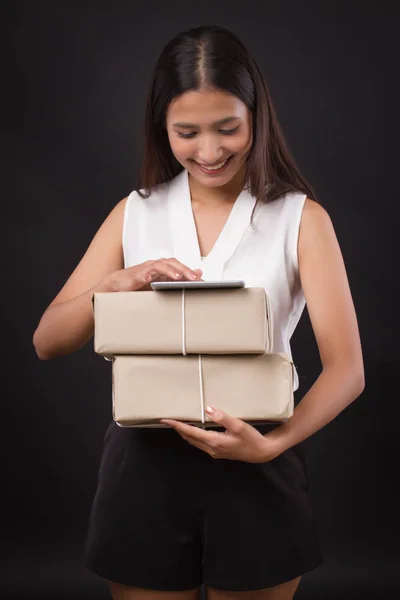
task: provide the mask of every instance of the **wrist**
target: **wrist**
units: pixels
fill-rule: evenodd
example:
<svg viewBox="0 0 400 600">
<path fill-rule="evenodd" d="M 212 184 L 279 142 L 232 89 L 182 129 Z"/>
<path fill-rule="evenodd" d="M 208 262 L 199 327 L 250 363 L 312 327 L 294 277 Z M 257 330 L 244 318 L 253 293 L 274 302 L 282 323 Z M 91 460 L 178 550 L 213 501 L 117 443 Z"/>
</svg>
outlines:
<svg viewBox="0 0 400 600">
<path fill-rule="evenodd" d="M 117 288 L 115 284 L 114 277 L 113 278 L 114 273 L 110 273 L 101 280 L 92 290 L 94 293 L 99 292 L 113 292 L 117 291 Z"/>
<path fill-rule="evenodd" d="M 285 422 L 262 436 L 267 440 L 267 451 L 270 455 L 271 453 L 276 457 L 283 453 L 293 445 L 290 439 L 289 434 L 285 426 Z"/>
</svg>

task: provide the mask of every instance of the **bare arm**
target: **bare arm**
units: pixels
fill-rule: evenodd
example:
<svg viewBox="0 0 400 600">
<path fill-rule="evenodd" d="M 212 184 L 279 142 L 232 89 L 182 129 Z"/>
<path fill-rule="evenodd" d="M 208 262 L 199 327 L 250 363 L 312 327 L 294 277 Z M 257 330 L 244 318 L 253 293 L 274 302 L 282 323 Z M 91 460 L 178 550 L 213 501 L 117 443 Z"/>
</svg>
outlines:
<svg viewBox="0 0 400 600">
<path fill-rule="evenodd" d="M 108 278 L 113 271 L 123 268 L 122 234 L 123 216 L 126 201 L 126 197 L 118 203 L 110 213 L 97 232 L 81 260 L 61 290 L 45 311 L 34 333 L 33 341 L 38 357 L 44 360 L 70 353 L 80 348 L 90 340 L 93 335 L 94 322 L 91 298 L 94 292 L 105 291 L 112 291 L 111 284 Z"/>
<path fill-rule="evenodd" d="M 44 361 L 63 355 L 71 353 L 80 348 L 92 338 L 94 331 L 94 320 L 92 302 L 93 292 L 134 291 L 141 289 L 149 289 L 150 282 L 159 277 L 175 280 L 182 278 L 188 280 L 198 279 L 201 275 L 201 269 L 192 270 L 174 258 L 159 258 L 126 268 L 124 268 L 122 237 L 124 210 L 127 198 L 118 203 L 105 220 L 97 232 L 83 257 L 59 293 L 45 311 L 34 333 L 33 342 L 38 357 Z"/>
<path fill-rule="evenodd" d="M 356 315 L 342 255 L 330 217 L 324 208 L 314 201 L 307 199 L 304 207 L 299 235 L 298 250 L 300 275 L 305 297 L 323 368 L 321 373 L 313 385 L 295 408 L 293 416 L 285 423 L 266 435 L 268 439 L 277 441 L 281 452 L 310 436 L 331 421 L 363 392 L 365 384 L 362 351 Z"/>
</svg>

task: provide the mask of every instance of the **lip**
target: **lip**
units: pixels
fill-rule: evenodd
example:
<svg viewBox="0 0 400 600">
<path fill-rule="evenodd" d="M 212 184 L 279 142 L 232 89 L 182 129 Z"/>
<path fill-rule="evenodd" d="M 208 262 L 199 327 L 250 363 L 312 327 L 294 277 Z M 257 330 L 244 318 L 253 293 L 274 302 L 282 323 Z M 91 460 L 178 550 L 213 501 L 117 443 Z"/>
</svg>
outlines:
<svg viewBox="0 0 400 600">
<path fill-rule="evenodd" d="M 208 168 L 215 166 L 213 165 L 207 165 L 207 167 L 205 167 L 196 161 L 194 161 L 196 165 L 203 173 L 207 173 L 209 175 L 218 174 L 224 170 L 226 168 L 230 161 L 233 156 L 233 154 L 226 159 L 223 159 L 227 161 L 226 162 L 220 169 L 208 170 Z M 219 161 L 219 163 L 214 163 L 217 164 L 224 161 Z"/>
</svg>

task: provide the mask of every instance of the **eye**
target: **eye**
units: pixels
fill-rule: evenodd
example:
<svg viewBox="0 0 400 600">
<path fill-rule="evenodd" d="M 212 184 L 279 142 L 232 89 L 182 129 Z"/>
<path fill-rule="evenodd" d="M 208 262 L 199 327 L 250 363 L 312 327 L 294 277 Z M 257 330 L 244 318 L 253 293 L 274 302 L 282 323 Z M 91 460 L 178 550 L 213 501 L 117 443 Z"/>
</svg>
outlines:
<svg viewBox="0 0 400 600">
<path fill-rule="evenodd" d="M 196 132 L 191 132 L 186 134 L 178 132 L 177 132 L 179 137 L 186 139 L 188 139 L 193 138 L 196 134 Z M 228 130 L 220 130 L 218 131 L 224 135 L 231 135 L 235 133 L 239 128 L 239 126 L 236 127 L 236 128 Z"/>
<path fill-rule="evenodd" d="M 221 130 L 219 131 L 225 135 L 231 135 L 236 132 L 239 128 L 240 127 L 236 127 L 236 128 L 229 130 Z"/>
</svg>

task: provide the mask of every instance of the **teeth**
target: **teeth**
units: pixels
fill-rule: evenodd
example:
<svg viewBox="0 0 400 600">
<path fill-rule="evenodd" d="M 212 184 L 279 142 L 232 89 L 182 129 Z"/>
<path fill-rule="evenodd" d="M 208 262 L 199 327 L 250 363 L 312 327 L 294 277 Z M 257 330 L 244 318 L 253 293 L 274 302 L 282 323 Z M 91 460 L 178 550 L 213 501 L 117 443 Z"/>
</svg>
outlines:
<svg viewBox="0 0 400 600">
<path fill-rule="evenodd" d="M 199 165 L 204 169 L 212 171 L 213 170 L 217 170 L 223 166 L 224 166 L 228 159 L 226 159 L 226 160 L 218 165 L 217 165 L 213 167 L 206 167 L 202 165 Z"/>
</svg>

